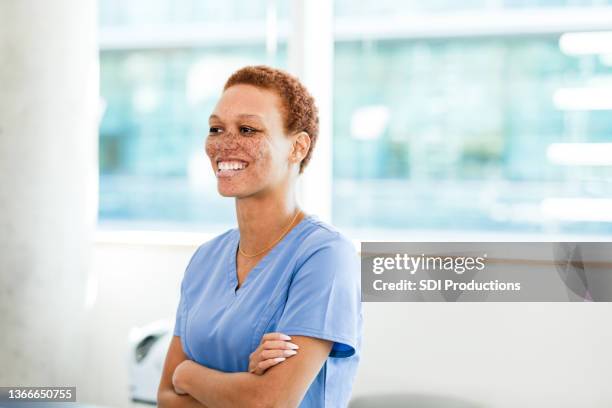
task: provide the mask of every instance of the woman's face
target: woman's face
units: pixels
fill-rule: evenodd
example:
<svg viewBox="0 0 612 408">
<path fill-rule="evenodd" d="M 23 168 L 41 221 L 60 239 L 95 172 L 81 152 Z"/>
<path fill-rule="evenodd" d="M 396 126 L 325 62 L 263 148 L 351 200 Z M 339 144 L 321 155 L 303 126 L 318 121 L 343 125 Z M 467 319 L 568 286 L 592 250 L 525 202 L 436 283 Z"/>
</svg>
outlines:
<svg viewBox="0 0 612 408">
<path fill-rule="evenodd" d="M 206 140 L 205 148 L 218 182 L 218 191 L 222 196 L 247 197 L 287 185 L 294 163 L 290 162 L 289 157 L 292 151 L 292 139 L 285 134 L 280 98 L 275 92 L 249 85 L 237 84 L 224 91 L 209 120 L 210 132 Z"/>
</svg>

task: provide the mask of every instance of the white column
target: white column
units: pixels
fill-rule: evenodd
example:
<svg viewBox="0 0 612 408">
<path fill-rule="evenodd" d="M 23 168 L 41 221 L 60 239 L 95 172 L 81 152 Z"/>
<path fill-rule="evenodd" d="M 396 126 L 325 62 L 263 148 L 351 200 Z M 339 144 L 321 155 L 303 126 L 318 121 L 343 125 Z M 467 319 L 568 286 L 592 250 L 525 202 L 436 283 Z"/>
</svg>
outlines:
<svg viewBox="0 0 612 408">
<path fill-rule="evenodd" d="M 320 127 L 320 132 L 312 158 L 300 180 L 299 200 L 305 210 L 318 215 L 322 220 L 330 221 L 332 209 L 332 132 L 333 38 L 333 1 L 325 0 L 292 0 L 292 15 L 291 24 L 292 30 L 289 34 L 288 49 L 288 70 L 299 77 L 315 98 L 319 109 Z"/>
<path fill-rule="evenodd" d="M 87 366 L 86 326 L 85 289 L 89 271 L 90 252 L 97 210 L 97 138 L 98 74 L 96 4 L 94 0 L 1 0 L 0 6 L 0 386 L 78 386 L 77 395 L 81 402 L 88 372 L 96 368 Z"/>
</svg>

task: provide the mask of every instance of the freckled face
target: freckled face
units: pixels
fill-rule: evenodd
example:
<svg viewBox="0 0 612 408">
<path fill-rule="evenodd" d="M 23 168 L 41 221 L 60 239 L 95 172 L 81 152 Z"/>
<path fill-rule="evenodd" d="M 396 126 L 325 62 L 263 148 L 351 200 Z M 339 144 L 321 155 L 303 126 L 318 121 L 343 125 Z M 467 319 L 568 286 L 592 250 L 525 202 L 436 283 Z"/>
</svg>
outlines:
<svg viewBox="0 0 612 408">
<path fill-rule="evenodd" d="M 218 181 L 218 191 L 222 196 L 245 197 L 263 193 L 286 184 L 289 178 L 291 167 L 289 162 L 292 140 L 285 135 L 281 110 L 281 99 L 275 92 L 248 85 L 240 84 L 232 86 L 224 91 L 209 120 L 210 132 L 206 140 L 205 149 Z"/>
</svg>

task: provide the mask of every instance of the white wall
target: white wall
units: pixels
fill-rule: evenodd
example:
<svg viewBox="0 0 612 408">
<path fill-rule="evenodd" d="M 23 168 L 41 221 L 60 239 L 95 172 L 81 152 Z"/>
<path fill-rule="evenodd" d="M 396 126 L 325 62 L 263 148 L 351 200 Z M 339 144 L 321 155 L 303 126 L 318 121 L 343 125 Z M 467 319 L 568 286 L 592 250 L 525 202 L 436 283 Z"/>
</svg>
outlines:
<svg viewBox="0 0 612 408">
<path fill-rule="evenodd" d="M 353 395 L 393 391 L 442 394 L 470 400 L 495 408 L 536 407 L 577 407 L 602 408 L 612 406 L 612 387 L 608 387 L 612 374 L 612 303 L 369 303 L 364 305 L 365 331 L 363 358 Z M 97 244 L 94 255 L 94 269 L 100 281 L 97 302 L 91 314 L 97 335 L 93 342 L 95 353 L 95 368 L 86 374 L 97 393 L 96 402 L 115 407 L 128 407 L 127 372 L 127 337 L 130 326 L 144 324 L 163 317 L 173 317 L 178 300 L 180 280 L 195 246 L 131 245 Z"/>
<path fill-rule="evenodd" d="M 174 318 L 180 291 L 180 282 L 188 262 L 196 247 L 180 246 L 126 245 L 98 244 L 94 251 L 93 273 L 97 281 L 97 293 L 95 305 L 89 312 L 90 319 L 94 333 L 92 343 L 95 354 L 92 359 L 93 369 L 87 374 L 89 388 L 86 394 L 95 396 L 90 400 L 82 401 L 118 408 L 129 406 L 128 373 L 128 336 L 130 328 L 143 325 L 162 318 Z"/>
<path fill-rule="evenodd" d="M 0 6 L 0 385 L 78 385 L 89 354 L 84 334 L 86 323 L 83 319 L 84 289 L 91 256 L 91 242 L 96 226 L 97 204 L 98 142 L 96 125 L 98 100 L 98 69 L 96 27 L 96 2 L 92 0 L 1 0 Z"/>
<path fill-rule="evenodd" d="M 366 338 L 363 359 L 354 395 L 381 391 L 402 390 L 409 392 L 445 393 L 497 408 L 534 407 L 612 407 L 612 390 L 609 385 L 612 374 L 612 327 L 608 324 L 612 311 L 612 303 L 367 303 L 365 307 Z"/>
</svg>

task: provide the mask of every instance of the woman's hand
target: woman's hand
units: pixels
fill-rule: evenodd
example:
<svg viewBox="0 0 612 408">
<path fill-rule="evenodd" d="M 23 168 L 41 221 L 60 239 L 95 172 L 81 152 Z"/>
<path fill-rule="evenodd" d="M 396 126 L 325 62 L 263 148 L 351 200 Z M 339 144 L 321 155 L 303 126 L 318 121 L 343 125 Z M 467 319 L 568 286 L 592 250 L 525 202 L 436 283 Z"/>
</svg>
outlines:
<svg viewBox="0 0 612 408">
<path fill-rule="evenodd" d="M 282 333 L 273 332 L 264 334 L 258 347 L 254 352 L 250 354 L 249 365 L 248 369 L 251 374 L 261 375 L 269 368 L 278 364 L 287 358 L 297 354 L 298 345 L 290 342 L 291 337 Z"/>
<path fill-rule="evenodd" d="M 191 363 L 191 360 L 186 359 L 176 366 L 173 375 L 172 380 L 172 384 L 174 388 L 175 393 L 179 395 L 185 395 L 187 394 L 178 384 L 182 382 L 183 379 L 182 376 L 185 369 L 186 365 Z"/>
</svg>

